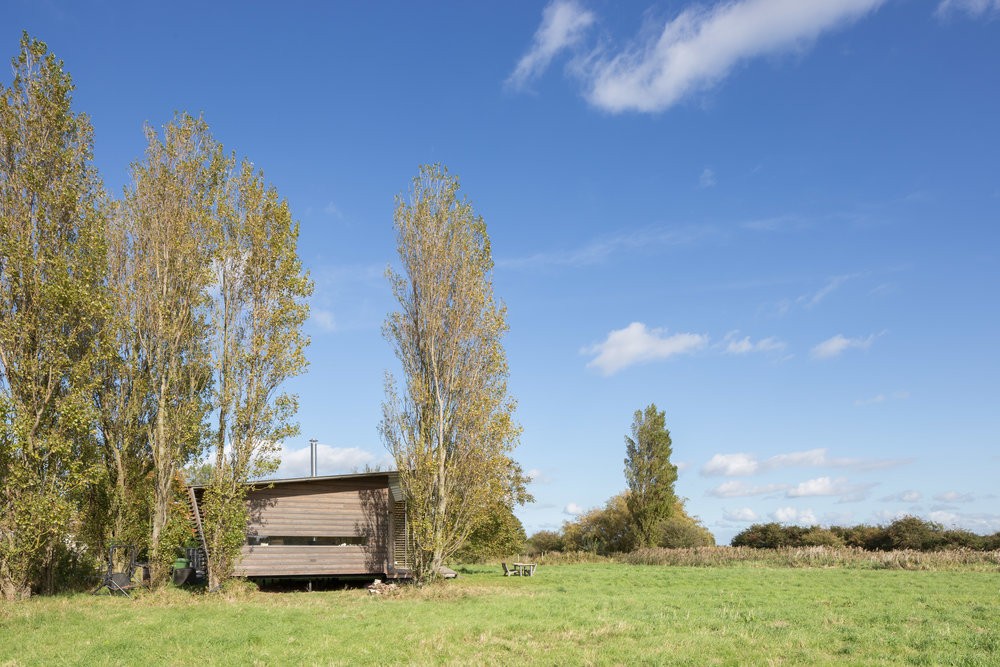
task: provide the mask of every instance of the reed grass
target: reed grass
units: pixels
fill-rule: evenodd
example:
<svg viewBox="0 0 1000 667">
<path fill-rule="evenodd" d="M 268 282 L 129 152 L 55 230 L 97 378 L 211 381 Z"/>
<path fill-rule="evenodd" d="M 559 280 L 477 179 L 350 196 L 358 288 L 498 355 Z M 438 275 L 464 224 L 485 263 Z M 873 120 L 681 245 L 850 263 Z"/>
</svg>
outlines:
<svg viewBox="0 0 1000 667">
<path fill-rule="evenodd" d="M 680 566 L 702 567 L 741 566 L 803 568 L 840 568 L 878 570 L 887 569 L 918 570 L 963 570 L 1000 572 L 1000 551 L 979 551 L 960 549 L 928 552 L 907 550 L 889 551 L 867 551 L 860 548 L 813 546 L 796 548 L 762 549 L 746 547 L 703 547 L 679 549 L 649 548 L 615 556 L 614 561 L 635 565 Z"/>
</svg>

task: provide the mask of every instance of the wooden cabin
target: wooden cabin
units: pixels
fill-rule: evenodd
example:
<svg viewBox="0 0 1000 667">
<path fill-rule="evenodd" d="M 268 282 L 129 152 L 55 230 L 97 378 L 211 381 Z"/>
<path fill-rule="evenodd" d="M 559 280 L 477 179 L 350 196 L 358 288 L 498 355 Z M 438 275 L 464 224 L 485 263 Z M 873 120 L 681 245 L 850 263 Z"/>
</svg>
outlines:
<svg viewBox="0 0 1000 667">
<path fill-rule="evenodd" d="M 250 515 L 246 541 L 234 575 L 252 578 L 308 578 L 366 576 L 400 578 L 409 576 L 408 544 L 405 520 L 405 505 L 396 472 L 369 473 L 260 481 L 252 484 L 247 499 Z M 196 527 L 201 538 L 200 504 L 204 491 L 204 487 L 191 487 L 189 497 L 194 509 Z"/>
</svg>

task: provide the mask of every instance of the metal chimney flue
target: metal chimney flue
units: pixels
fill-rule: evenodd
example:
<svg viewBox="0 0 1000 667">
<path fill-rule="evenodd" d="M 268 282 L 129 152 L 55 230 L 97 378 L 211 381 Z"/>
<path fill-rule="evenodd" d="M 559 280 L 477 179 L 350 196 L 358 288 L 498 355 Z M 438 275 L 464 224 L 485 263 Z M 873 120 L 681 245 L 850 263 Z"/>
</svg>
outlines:
<svg viewBox="0 0 1000 667">
<path fill-rule="evenodd" d="M 310 447 L 310 477 L 317 477 L 317 447 L 318 441 L 315 439 L 309 439 Z"/>
</svg>

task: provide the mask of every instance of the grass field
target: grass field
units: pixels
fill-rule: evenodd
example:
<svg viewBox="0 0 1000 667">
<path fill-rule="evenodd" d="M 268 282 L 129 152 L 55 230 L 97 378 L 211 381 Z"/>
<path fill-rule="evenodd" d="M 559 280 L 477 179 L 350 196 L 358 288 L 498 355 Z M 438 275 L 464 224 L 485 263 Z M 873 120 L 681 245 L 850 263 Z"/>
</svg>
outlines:
<svg viewBox="0 0 1000 667">
<path fill-rule="evenodd" d="M 84 595 L 34 599 L 0 607 L 0 664 L 196 664 L 608 664 L 921 664 L 1000 665 L 1000 572 L 827 569 L 671 567 L 603 563 L 541 567 L 534 578 L 503 578 L 498 567 L 468 567 L 457 580 L 419 589 L 409 587 L 396 597 L 372 597 L 364 590 L 206 595 L 171 589 L 132 600 Z"/>
</svg>

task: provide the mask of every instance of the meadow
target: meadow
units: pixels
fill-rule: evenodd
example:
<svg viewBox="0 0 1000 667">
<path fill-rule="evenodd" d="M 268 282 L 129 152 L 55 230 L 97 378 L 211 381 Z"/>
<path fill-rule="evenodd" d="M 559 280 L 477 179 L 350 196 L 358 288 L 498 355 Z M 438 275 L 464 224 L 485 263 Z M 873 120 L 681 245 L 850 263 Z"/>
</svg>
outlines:
<svg viewBox="0 0 1000 667">
<path fill-rule="evenodd" d="M 940 570 L 871 569 L 836 567 L 791 568 L 762 565 L 717 567 L 644 565 L 603 562 L 540 566 L 535 578 L 502 577 L 499 566 L 461 567 L 459 579 L 419 588 L 407 585 L 391 596 L 372 596 L 364 588 L 308 592 L 262 592 L 245 587 L 211 595 L 171 588 L 130 599 L 83 595 L 37 598 L 0 607 L 0 665 L 213 664 L 717 664 L 1000 665 L 1000 571 L 958 567 Z"/>
</svg>

